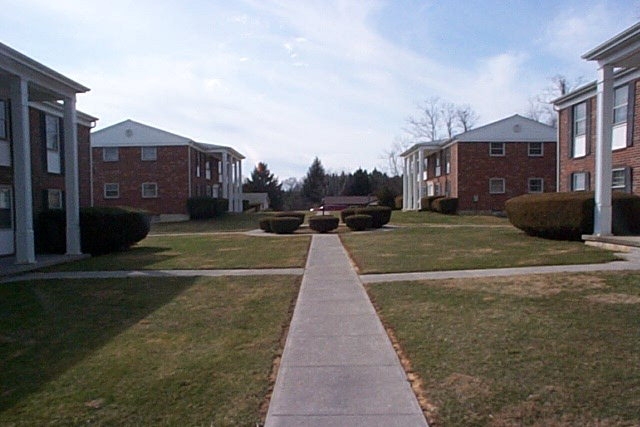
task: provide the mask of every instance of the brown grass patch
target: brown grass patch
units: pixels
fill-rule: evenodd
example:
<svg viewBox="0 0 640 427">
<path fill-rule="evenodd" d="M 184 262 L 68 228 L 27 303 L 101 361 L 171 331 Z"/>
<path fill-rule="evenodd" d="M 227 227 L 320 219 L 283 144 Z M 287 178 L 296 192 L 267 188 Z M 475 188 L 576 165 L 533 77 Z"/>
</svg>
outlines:
<svg viewBox="0 0 640 427">
<path fill-rule="evenodd" d="M 632 295 L 620 293 L 613 293 L 609 294 L 599 294 L 589 295 L 584 298 L 592 302 L 608 304 L 640 304 L 640 297 Z"/>
<path fill-rule="evenodd" d="M 478 397 L 487 397 L 491 395 L 490 387 L 480 378 L 460 373 L 453 373 L 445 378 L 442 382 L 440 386 L 454 392 L 459 400 L 462 401 Z"/>
</svg>

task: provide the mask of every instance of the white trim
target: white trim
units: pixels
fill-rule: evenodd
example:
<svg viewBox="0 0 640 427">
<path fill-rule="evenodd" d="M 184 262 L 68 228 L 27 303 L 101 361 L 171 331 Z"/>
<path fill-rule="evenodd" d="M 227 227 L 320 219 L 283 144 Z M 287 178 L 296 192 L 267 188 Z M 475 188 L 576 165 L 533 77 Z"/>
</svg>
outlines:
<svg viewBox="0 0 640 427">
<path fill-rule="evenodd" d="M 106 199 L 116 199 L 120 198 L 119 187 L 119 183 L 104 183 L 103 190 L 103 197 Z M 111 192 L 109 191 L 117 193 L 114 195 L 108 195 L 108 192 Z M 110 189 L 106 188 L 109 186 L 115 186 L 115 189 Z"/>
<path fill-rule="evenodd" d="M 539 177 L 532 177 L 528 178 L 527 192 L 530 193 L 543 193 L 544 191 L 544 179 Z M 539 181 L 540 183 L 540 190 L 538 191 L 532 191 L 531 187 L 532 183 L 532 181 Z"/>
<path fill-rule="evenodd" d="M 102 158 L 103 162 L 118 162 L 119 160 L 119 148 L 117 147 L 102 147 Z M 106 153 L 115 153 L 115 156 L 110 156 Z"/>
<path fill-rule="evenodd" d="M 158 186 L 156 182 L 146 182 L 141 184 L 141 197 L 146 199 L 151 198 L 157 198 L 158 196 Z M 145 186 L 147 186 L 147 190 L 149 190 L 153 189 L 153 191 L 154 195 L 145 195 Z"/>
<path fill-rule="evenodd" d="M 489 179 L 489 194 L 505 194 L 506 192 L 506 182 L 505 178 L 501 178 L 495 177 Z M 496 191 L 493 190 L 493 183 L 497 183 L 495 182 L 501 182 L 502 186 L 502 190 Z"/>
<path fill-rule="evenodd" d="M 498 142 L 494 141 L 489 143 L 489 153 L 490 157 L 504 157 L 506 154 L 506 146 L 505 142 Z M 501 148 L 501 154 L 495 154 L 493 153 L 494 149 L 494 144 L 500 144 Z"/>
<path fill-rule="evenodd" d="M 530 141 L 532 142 L 528 142 L 528 156 L 531 157 L 543 157 L 544 155 L 544 143 L 542 142 Z M 531 151 L 531 145 L 534 144 L 539 144 L 540 146 L 540 154 L 532 154 Z"/>
<path fill-rule="evenodd" d="M 47 208 L 51 210 L 59 210 L 63 209 L 63 205 L 62 190 L 58 189 L 47 189 Z M 53 198 L 53 201 L 51 197 L 55 195 Z M 57 203 L 54 202 L 57 201 Z"/>
<path fill-rule="evenodd" d="M 157 159 L 157 146 L 142 146 L 144 147 L 140 147 L 141 157 L 140 156 L 141 161 L 156 161 Z M 145 152 L 147 153 L 145 156 Z"/>
<path fill-rule="evenodd" d="M 613 168 L 612 171 L 612 189 L 619 189 L 626 190 L 627 186 L 627 174 L 627 169 L 626 167 L 623 167 L 619 168 Z M 614 179 L 613 176 L 615 172 L 622 172 L 622 175 L 623 181 L 622 185 L 615 185 Z"/>
</svg>

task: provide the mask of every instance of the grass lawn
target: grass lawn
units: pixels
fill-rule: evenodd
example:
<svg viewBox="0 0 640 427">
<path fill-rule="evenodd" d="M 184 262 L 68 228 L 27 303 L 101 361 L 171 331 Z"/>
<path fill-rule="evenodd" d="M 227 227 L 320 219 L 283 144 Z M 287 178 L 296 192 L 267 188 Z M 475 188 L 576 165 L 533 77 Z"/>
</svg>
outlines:
<svg viewBox="0 0 640 427">
<path fill-rule="evenodd" d="M 493 268 L 544 265 L 606 262 L 616 259 L 613 252 L 587 246 L 580 242 L 555 241 L 531 237 L 513 227 L 442 226 L 436 227 L 425 227 L 407 226 L 399 229 L 369 233 L 353 233 L 341 234 L 341 238 L 358 267 L 361 273 L 380 273 Z"/>
<path fill-rule="evenodd" d="M 282 329 L 289 321 L 291 303 L 297 294 L 300 278 L 271 276 L 230 278 L 167 278 L 114 280 L 22 282 L 0 285 L 0 425 L 254 425 L 260 421 L 260 407 L 267 394 L 273 361 L 279 348 Z"/>
<path fill-rule="evenodd" d="M 502 225 L 509 226 L 510 224 L 507 218 L 487 215 L 444 215 L 439 213 L 427 211 L 422 212 L 414 211 L 393 211 L 390 224 L 394 225 L 407 224 L 422 224 L 426 225 L 437 224 L 466 225 Z"/>
<path fill-rule="evenodd" d="M 180 233 L 222 232 L 248 231 L 259 228 L 259 220 L 269 213 L 228 213 L 220 217 L 207 220 L 195 220 L 182 222 L 160 223 L 152 223 L 151 230 L 151 234 Z"/>
<path fill-rule="evenodd" d="M 369 285 L 368 290 L 378 308 L 384 323 L 393 330 L 412 368 L 422 378 L 424 394 L 431 406 L 429 418 L 433 426 L 518 425 L 558 426 L 562 425 L 621 426 L 640 425 L 640 278 L 639 273 L 600 273 L 596 274 L 550 275 L 507 278 L 452 280 Z"/>
<path fill-rule="evenodd" d="M 216 269 L 304 267 L 311 236 L 279 237 L 258 237 L 239 234 L 164 236 L 160 235 L 149 236 L 138 244 L 127 251 L 95 257 L 50 268 L 49 271 L 131 270 L 138 269 Z"/>
</svg>

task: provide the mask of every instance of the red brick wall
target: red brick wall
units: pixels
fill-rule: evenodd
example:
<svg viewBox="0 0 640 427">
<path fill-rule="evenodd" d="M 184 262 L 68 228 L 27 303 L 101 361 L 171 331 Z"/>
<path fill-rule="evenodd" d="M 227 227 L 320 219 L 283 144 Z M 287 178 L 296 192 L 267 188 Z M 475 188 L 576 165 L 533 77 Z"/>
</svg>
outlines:
<svg viewBox="0 0 640 427">
<path fill-rule="evenodd" d="M 78 163 L 79 185 L 79 189 L 80 207 L 87 207 L 91 205 L 91 199 L 90 154 L 90 129 L 91 128 L 79 125 L 77 130 L 78 148 Z"/>
<path fill-rule="evenodd" d="M 588 132 L 590 145 L 590 155 L 577 159 L 571 159 L 571 133 L 572 129 L 571 116 L 571 107 L 565 108 L 559 112 L 560 146 L 560 191 L 571 191 L 571 174 L 575 172 L 590 172 L 590 189 L 595 190 L 595 168 L 596 128 L 596 96 L 589 100 L 591 109 L 590 120 Z M 640 115 L 637 107 L 640 102 L 640 81 L 635 81 L 635 88 L 635 108 L 634 112 L 632 146 L 612 152 L 612 167 L 632 167 L 632 189 L 633 193 L 640 195 Z M 627 122 L 627 126 L 632 125 Z"/>
<path fill-rule="evenodd" d="M 188 189 L 188 166 L 189 146 L 174 146 L 164 147 L 157 147 L 157 161 L 141 161 L 141 147 L 119 147 L 119 160 L 115 162 L 103 162 L 103 148 L 93 148 L 93 172 L 94 206 L 128 206 L 147 210 L 154 214 L 187 214 L 186 203 L 189 196 Z M 142 183 L 155 182 L 158 188 L 158 198 L 142 198 Z M 104 199 L 104 183 L 118 183 L 120 197 L 115 199 Z"/>
<path fill-rule="evenodd" d="M 504 204 L 508 199 L 528 192 L 528 178 L 544 178 L 544 192 L 553 192 L 557 189 L 555 185 L 556 175 L 556 148 L 554 142 L 545 142 L 543 150 L 544 155 L 540 157 L 528 157 L 528 142 L 506 142 L 505 147 L 505 156 L 499 157 L 493 157 L 489 155 L 489 143 L 469 142 L 461 142 L 457 144 L 457 193 L 460 211 L 500 211 L 504 209 Z M 489 178 L 505 178 L 505 194 L 489 194 Z M 474 195 L 478 195 L 478 203 L 473 202 Z"/>
</svg>

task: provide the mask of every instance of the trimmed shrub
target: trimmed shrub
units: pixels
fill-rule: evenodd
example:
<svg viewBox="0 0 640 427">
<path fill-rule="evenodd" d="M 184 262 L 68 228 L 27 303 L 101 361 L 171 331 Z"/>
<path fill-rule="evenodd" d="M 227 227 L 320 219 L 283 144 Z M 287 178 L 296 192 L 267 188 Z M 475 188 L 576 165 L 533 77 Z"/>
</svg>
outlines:
<svg viewBox="0 0 640 427">
<path fill-rule="evenodd" d="M 287 211 L 285 212 L 278 212 L 274 215 L 277 217 L 294 217 L 299 219 L 299 225 L 303 225 L 306 215 L 307 214 L 303 212 Z"/>
<path fill-rule="evenodd" d="M 434 199 L 431 203 L 432 210 L 439 213 L 444 214 L 453 215 L 457 213 L 458 203 L 458 198 L 440 197 L 441 198 Z"/>
<path fill-rule="evenodd" d="M 187 209 L 191 220 L 195 220 L 208 219 L 220 216 L 228 211 L 229 203 L 228 199 L 205 197 L 192 197 L 187 200 Z"/>
<path fill-rule="evenodd" d="M 269 233 L 273 232 L 271 228 L 271 219 L 274 217 L 268 217 L 260 219 L 259 224 L 260 229 L 268 233 Z"/>
<path fill-rule="evenodd" d="M 386 206 L 391 208 L 395 208 L 395 198 L 394 194 L 389 187 L 385 186 L 377 192 L 378 203 L 381 206 Z"/>
<path fill-rule="evenodd" d="M 594 225 L 594 192 L 572 192 L 570 193 L 550 193 L 522 195 L 508 200 L 505 205 L 505 209 L 510 222 L 516 227 L 533 236 L 563 240 L 580 240 L 583 234 L 592 234 Z M 614 234 L 640 234 L 640 224 L 636 221 L 640 214 L 640 197 L 630 194 L 618 192 L 612 192 L 612 230 Z"/>
<path fill-rule="evenodd" d="M 372 224 L 372 219 L 371 215 L 358 214 L 354 214 L 349 216 L 345 218 L 345 222 L 348 227 L 353 231 L 363 231 L 369 228 L 371 228 Z"/>
<path fill-rule="evenodd" d="M 350 216 L 358 214 L 363 215 L 368 215 L 372 217 L 372 221 L 371 228 L 380 228 L 387 224 L 390 220 L 392 212 L 391 208 L 383 206 L 368 206 L 366 207 L 356 208 L 352 208 L 344 209 L 341 213 L 342 221 L 346 224 L 346 219 Z"/>
<path fill-rule="evenodd" d="M 434 211 L 434 207 L 433 203 L 437 200 L 446 197 L 441 195 L 440 195 L 438 196 L 430 196 L 421 198 L 421 210 L 424 211 Z"/>
<path fill-rule="evenodd" d="M 337 229 L 339 225 L 339 218 L 331 215 L 327 215 L 325 216 L 315 216 L 309 218 L 309 227 L 313 230 L 320 233 L 325 233 Z"/>
<path fill-rule="evenodd" d="M 401 195 L 395 197 L 395 209 L 399 210 L 403 208 L 403 196 Z"/>
<path fill-rule="evenodd" d="M 81 251 L 93 255 L 99 255 L 126 249 L 146 237 L 150 229 L 150 219 L 148 214 L 143 211 L 121 208 L 92 207 L 92 208 L 80 208 Z M 39 213 L 36 225 L 36 236 L 37 248 L 40 253 L 66 253 L 66 216 L 64 211 L 56 210 L 49 210 Z"/>
<path fill-rule="evenodd" d="M 277 234 L 291 234 L 300 227 L 300 221 L 298 217 L 275 216 L 270 219 L 270 226 L 272 231 Z"/>
</svg>

